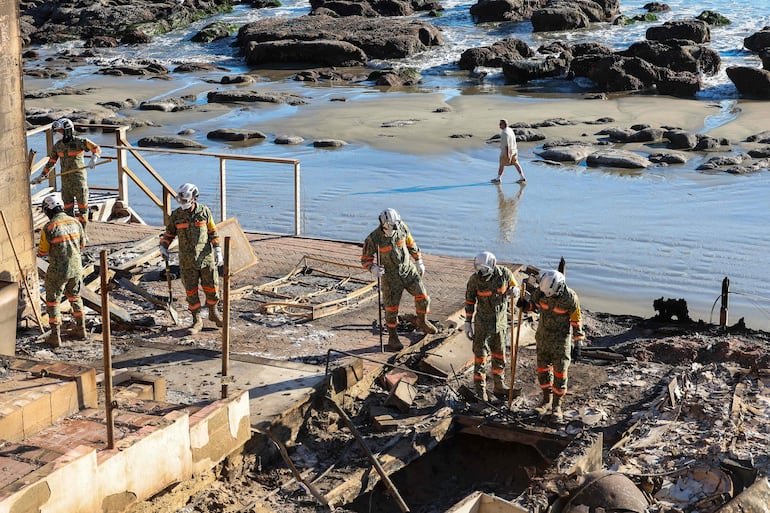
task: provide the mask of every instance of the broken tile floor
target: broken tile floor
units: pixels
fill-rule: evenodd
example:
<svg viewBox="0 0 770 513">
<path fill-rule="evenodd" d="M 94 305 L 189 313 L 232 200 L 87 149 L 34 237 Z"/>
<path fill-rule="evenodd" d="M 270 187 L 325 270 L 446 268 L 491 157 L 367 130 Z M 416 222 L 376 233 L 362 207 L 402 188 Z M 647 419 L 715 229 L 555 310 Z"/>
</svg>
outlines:
<svg viewBox="0 0 770 513">
<path fill-rule="evenodd" d="M 592 345 L 585 358 L 571 367 L 564 423 L 555 423 L 532 412 L 541 395 L 535 380 L 533 335 L 536 319 L 525 317 L 520 332 L 513 400 L 509 410 L 506 399 L 481 404 L 468 397 L 470 345 L 461 330 L 465 283 L 472 269 L 470 261 L 426 254 L 426 285 L 432 297 L 430 318 L 442 328 L 438 335 L 424 336 L 410 328 L 411 299 L 402 299 L 402 339 L 410 345 L 398 354 L 381 351 L 376 294 L 333 303 L 331 315 L 309 319 L 306 310 L 266 303 L 254 290 L 280 280 L 310 257 L 358 266 L 360 244 L 251 233 L 245 235 L 258 263 L 232 275 L 228 372 L 223 379 L 222 332 L 207 322 L 202 333 L 187 337 L 184 329 L 189 322 L 178 278 L 172 281 L 173 306 L 181 322 L 176 326 L 167 309 L 114 282 L 109 299 L 131 317 L 131 324 L 112 318 L 111 345 L 113 373 L 124 381 L 115 385 L 119 441 L 158 450 L 158 441 L 143 441 L 167 429 L 185 441 L 175 450 L 184 456 L 172 475 L 151 477 L 160 484 L 185 476 L 210 475 L 202 489 L 159 496 L 150 489 L 103 485 L 98 494 L 85 492 L 81 511 L 98 497 L 114 511 L 145 507 L 145 511 L 320 511 L 335 507 L 356 511 L 438 511 L 495 505 L 495 511 L 589 511 L 584 491 L 623 475 L 647 496 L 643 511 L 731 511 L 768 497 L 768 413 L 767 334 L 738 330 L 723 333 L 712 327 L 662 325 L 640 319 L 586 313 L 586 325 Z M 74 409 L 71 391 L 67 409 L 50 415 L 44 437 L 61 447 L 20 450 L 18 445 L 31 446 L 35 425 L 4 445 L 3 497 L 26 490 L 17 477 L 45 469 L 77 449 L 83 452 L 68 457 L 98 477 L 105 455 L 121 451 L 104 451 L 106 417 L 90 399 Z M 161 230 L 156 227 L 91 223 L 88 259 L 98 264 L 101 249 L 108 251 L 109 265 L 156 298 L 167 298 L 169 293 L 159 258 L 144 258 Z M 52 362 L 73 362 L 93 369 L 101 408 L 104 404 L 101 317 L 93 311 L 87 317 L 92 339 L 52 350 L 42 345 L 32 324 L 17 340 L 17 361 L 9 366 L 8 376 L 18 373 L 23 381 L 51 379 L 49 374 L 22 370 Z M 215 414 L 227 410 L 226 448 L 211 456 L 200 448 L 217 444 L 196 423 L 201 411 Z M 75 442 L 61 441 L 61 434 L 88 420 L 91 435 L 78 435 Z M 32 509 L 44 499 L 27 490 L 26 501 L 15 503 Z M 317 269 L 306 269 L 299 280 L 330 271 L 316 262 Z M 231 477 L 214 481 L 211 471 L 227 466 Z M 246 443 L 239 419 L 246 416 L 252 435 Z M 226 385 L 229 399 L 220 399 Z M 377 454 L 376 466 L 367 453 Z"/>
</svg>

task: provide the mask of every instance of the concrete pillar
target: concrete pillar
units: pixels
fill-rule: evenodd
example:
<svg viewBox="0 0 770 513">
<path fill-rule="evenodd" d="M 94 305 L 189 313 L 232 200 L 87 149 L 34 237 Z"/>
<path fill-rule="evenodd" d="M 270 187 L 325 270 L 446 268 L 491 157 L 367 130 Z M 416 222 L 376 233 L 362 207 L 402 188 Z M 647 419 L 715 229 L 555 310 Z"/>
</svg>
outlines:
<svg viewBox="0 0 770 513">
<path fill-rule="evenodd" d="M 0 222 L 0 280 L 18 282 L 20 287 L 19 318 L 27 317 L 34 320 L 34 315 L 21 280 L 26 279 L 36 306 L 40 304 L 39 289 L 35 255 L 36 249 L 32 223 L 31 200 L 27 162 L 26 125 L 24 112 L 21 51 L 22 45 L 19 27 L 19 2 L 15 0 L 0 0 L 0 91 L 4 91 L 0 98 L 0 151 L 0 207 L 5 217 L 16 252 L 16 256 L 4 226 Z"/>
</svg>

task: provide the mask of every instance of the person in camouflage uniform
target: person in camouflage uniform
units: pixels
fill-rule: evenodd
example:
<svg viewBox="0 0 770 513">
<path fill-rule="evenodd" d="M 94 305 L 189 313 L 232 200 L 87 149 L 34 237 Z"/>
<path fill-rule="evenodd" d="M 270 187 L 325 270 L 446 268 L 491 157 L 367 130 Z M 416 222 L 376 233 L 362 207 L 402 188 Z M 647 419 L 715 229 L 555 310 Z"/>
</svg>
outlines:
<svg viewBox="0 0 770 513">
<path fill-rule="evenodd" d="M 222 250 L 211 210 L 197 201 L 199 193 L 197 186 L 187 182 L 178 189 L 177 200 L 180 205 L 170 216 L 164 234 L 160 237 L 159 250 L 167 261 L 169 256 L 168 249 L 173 240 L 178 236 L 179 240 L 179 259 L 182 282 L 185 288 L 188 306 L 193 318 L 188 333 L 192 335 L 200 332 L 203 326 L 203 321 L 200 315 L 201 305 L 198 290 L 199 283 L 204 292 L 209 312 L 209 319 L 218 327 L 222 327 L 222 321 L 218 314 L 217 305 L 219 301 L 218 292 L 218 268 L 223 262 Z"/>
<path fill-rule="evenodd" d="M 436 334 L 438 329 L 425 317 L 429 312 L 430 299 L 422 279 L 425 269 L 420 250 L 412 236 L 409 227 L 401 219 L 397 211 L 393 209 L 387 209 L 379 215 L 380 225 L 365 239 L 361 260 L 362 266 L 376 277 L 381 279 L 381 289 L 385 312 L 385 321 L 388 332 L 388 347 L 397 351 L 404 347 L 397 335 L 399 305 L 403 291 L 407 290 L 414 298 L 417 317 L 417 325 L 425 334 Z M 375 253 L 378 257 L 375 264 Z"/>
<path fill-rule="evenodd" d="M 518 298 L 520 291 L 512 271 L 506 267 L 497 265 L 495 255 L 490 252 L 485 251 L 478 254 L 474 259 L 475 272 L 468 279 L 465 297 L 465 312 L 466 320 L 464 328 L 466 335 L 473 343 L 474 364 L 473 375 L 475 393 L 483 400 L 487 401 L 486 380 L 487 357 L 491 354 L 491 373 L 493 377 L 495 394 L 507 396 L 509 389 L 504 385 L 505 351 L 510 297 Z"/>
<path fill-rule="evenodd" d="M 518 305 L 528 310 L 536 310 L 540 312 L 538 326 L 535 334 L 537 357 L 537 375 L 543 394 L 543 399 L 537 411 L 544 416 L 551 408 L 551 415 L 557 420 L 561 420 L 563 399 L 567 392 L 568 382 L 568 370 L 570 365 L 573 344 L 578 348 L 585 343 L 579 299 L 575 291 L 567 287 L 564 275 L 554 270 L 542 272 L 539 278 L 539 288 L 533 292 L 530 302 L 520 298 Z"/>
<path fill-rule="evenodd" d="M 83 307 L 80 292 L 83 285 L 81 250 L 85 244 L 85 235 L 81 223 L 64 212 L 63 203 L 58 195 L 52 194 L 43 199 L 43 209 L 50 221 L 41 230 L 37 256 L 48 257 L 49 264 L 44 281 L 46 306 L 51 330 L 45 342 L 54 347 L 61 346 L 61 333 L 60 300 L 64 293 L 70 303 L 76 324 L 75 337 L 85 341 L 87 337 Z"/>
<path fill-rule="evenodd" d="M 100 158 L 101 150 L 99 146 L 87 138 L 74 136 L 74 124 L 66 117 L 53 122 L 52 128 L 54 132 L 62 135 L 61 139 L 54 144 L 49 155 L 49 160 L 45 165 L 39 180 L 45 179 L 55 167 L 57 161 L 61 160 L 61 173 L 68 173 L 61 175 L 61 194 L 65 212 L 69 215 L 74 217 L 75 204 L 77 203 L 78 211 L 77 218 L 85 228 L 88 221 L 89 193 L 86 171 L 86 167 L 93 169 Z M 86 151 L 93 153 L 87 167 L 85 163 L 84 155 Z"/>
</svg>

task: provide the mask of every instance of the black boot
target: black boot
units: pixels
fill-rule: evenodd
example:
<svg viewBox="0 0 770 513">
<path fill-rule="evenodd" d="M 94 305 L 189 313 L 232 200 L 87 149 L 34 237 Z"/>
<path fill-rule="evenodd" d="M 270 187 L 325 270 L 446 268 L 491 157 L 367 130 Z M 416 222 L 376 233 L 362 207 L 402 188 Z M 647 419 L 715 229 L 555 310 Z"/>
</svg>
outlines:
<svg viewBox="0 0 770 513">
<path fill-rule="evenodd" d="M 540 415 L 544 415 L 548 413 L 551 409 L 552 397 L 552 391 L 549 389 L 543 389 L 543 398 L 539 406 L 535 409 Z"/>
</svg>

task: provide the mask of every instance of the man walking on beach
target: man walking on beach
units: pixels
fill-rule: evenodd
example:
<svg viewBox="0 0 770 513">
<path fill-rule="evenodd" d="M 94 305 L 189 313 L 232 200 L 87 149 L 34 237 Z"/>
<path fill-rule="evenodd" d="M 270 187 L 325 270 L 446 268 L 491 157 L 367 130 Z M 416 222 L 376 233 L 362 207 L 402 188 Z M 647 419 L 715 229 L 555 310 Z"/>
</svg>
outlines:
<svg viewBox="0 0 770 513">
<path fill-rule="evenodd" d="M 188 307 L 193 317 L 192 324 L 187 333 L 191 335 L 199 333 L 204 325 L 200 315 L 201 305 L 198 290 L 199 281 L 204 293 L 209 311 L 209 320 L 215 323 L 217 327 L 222 327 L 222 321 L 218 314 L 217 305 L 219 301 L 218 292 L 218 267 L 223 264 L 223 255 L 212 213 L 209 207 L 198 203 L 199 190 L 193 183 L 185 183 L 179 188 L 176 198 L 180 206 L 170 215 L 165 232 L 160 238 L 159 249 L 164 259 L 168 260 L 169 254 L 168 249 L 175 237 L 179 236 L 179 260 L 182 282 L 185 288 Z"/>
<path fill-rule="evenodd" d="M 61 332 L 60 301 L 64 293 L 71 305 L 73 316 L 76 322 L 76 328 L 73 334 L 78 339 L 85 340 L 87 336 L 82 302 L 80 292 L 83 285 L 81 251 L 85 244 L 85 236 L 82 224 L 64 212 L 64 205 L 57 193 L 45 197 L 42 203 L 43 211 L 50 220 L 41 230 L 37 257 L 48 257 L 48 267 L 45 278 L 45 301 L 51 330 L 46 340 L 47 344 L 55 348 L 61 346 Z"/>
<path fill-rule="evenodd" d="M 421 253 L 406 223 L 402 221 L 397 211 L 390 208 L 383 211 L 379 216 L 379 226 L 369 234 L 364 243 L 361 259 L 362 266 L 377 278 L 381 278 L 381 289 L 385 312 L 385 321 L 388 332 L 388 347 L 396 351 L 404 348 L 397 335 L 399 305 L 403 291 L 407 290 L 414 298 L 417 317 L 417 327 L 426 334 L 436 334 L 438 329 L 425 317 L 429 312 L 430 298 L 421 278 L 425 272 L 425 266 L 421 257 Z M 377 261 L 375 264 L 375 254 L 377 254 Z"/>
<path fill-rule="evenodd" d="M 584 342 L 584 334 L 579 299 L 575 291 L 567 287 L 564 274 L 555 270 L 549 270 L 542 273 L 539 278 L 539 288 L 533 292 L 530 302 L 521 297 L 517 303 L 518 307 L 527 310 L 538 310 L 540 314 L 535 336 L 537 373 L 543 396 L 540 406 L 536 409 L 539 414 L 544 415 L 550 410 L 553 418 L 558 421 L 562 420 L 563 415 L 561 407 L 568 386 L 568 370 L 571 360 L 571 350 L 574 343 L 578 349 Z M 579 354 L 579 348 L 574 354 Z"/>
<path fill-rule="evenodd" d="M 501 130 L 500 139 L 500 151 L 498 175 L 490 181 L 493 183 L 500 183 L 504 172 L 504 167 L 512 165 L 515 166 L 521 178 L 516 183 L 525 183 L 526 179 L 518 159 L 518 152 L 516 138 L 515 134 L 512 129 L 508 126 L 507 120 L 502 119 L 498 122 Z"/>
<path fill-rule="evenodd" d="M 89 193 L 86 172 L 86 168 L 94 169 L 101 155 L 101 150 L 99 146 L 87 138 L 74 136 L 74 123 L 69 118 L 62 118 L 52 123 L 52 129 L 55 134 L 60 134 L 61 138 L 53 145 L 47 162 L 38 181 L 44 180 L 55 167 L 57 161 L 61 159 L 61 194 L 65 212 L 75 218 L 74 208 L 77 201 L 78 213 L 77 218 L 85 229 L 88 221 Z M 87 166 L 84 160 L 85 151 L 91 152 L 92 155 Z"/>
<path fill-rule="evenodd" d="M 509 297 L 518 298 L 520 291 L 512 271 L 506 267 L 496 265 L 496 256 L 487 250 L 478 254 L 474 259 L 474 272 L 467 281 L 465 300 L 465 313 L 466 319 L 464 328 L 467 338 L 473 342 L 474 365 L 473 376 L 475 393 L 482 401 L 487 401 L 486 380 L 486 366 L 487 358 L 491 353 L 491 372 L 494 383 L 494 395 L 508 396 L 509 389 L 503 383 L 505 364 L 505 344 L 508 322 L 508 311 Z"/>
</svg>

